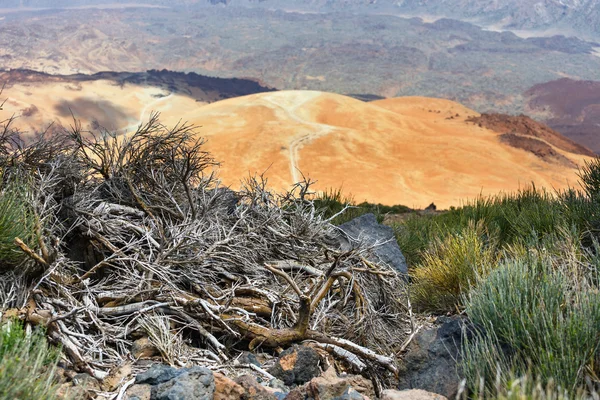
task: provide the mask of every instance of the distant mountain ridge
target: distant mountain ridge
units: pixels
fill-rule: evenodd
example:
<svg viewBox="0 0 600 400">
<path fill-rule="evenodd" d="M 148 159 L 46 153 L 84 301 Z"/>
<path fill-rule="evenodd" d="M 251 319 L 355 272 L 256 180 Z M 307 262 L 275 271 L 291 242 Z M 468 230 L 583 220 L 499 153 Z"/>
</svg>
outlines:
<svg viewBox="0 0 600 400">
<path fill-rule="evenodd" d="M 592 33 L 597 37 L 600 32 L 600 0 L 594 0 L 440 0 L 398 0 L 394 1 L 400 10 L 417 13 L 422 12 L 449 17 L 474 19 L 483 23 L 497 24 L 500 28 L 526 30 L 563 29 L 570 28 L 575 32 Z"/>
<path fill-rule="evenodd" d="M 190 6 L 195 7 L 213 5 L 263 7 L 277 9 L 320 12 L 343 11 L 354 12 L 393 13 L 418 16 L 423 15 L 438 17 L 446 17 L 466 20 L 483 25 L 492 26 L 498 29 L 513 30 L 547 31 L 557 33 L 575 34 L 590 39 L 600 38 L 600 0 L 80 0 L 4 0 L 0 8 L 14 8 L 18 7 L 45 8 L 76 7 L 107 4 L 149 4 L 169 7 Z"/>
</svg>

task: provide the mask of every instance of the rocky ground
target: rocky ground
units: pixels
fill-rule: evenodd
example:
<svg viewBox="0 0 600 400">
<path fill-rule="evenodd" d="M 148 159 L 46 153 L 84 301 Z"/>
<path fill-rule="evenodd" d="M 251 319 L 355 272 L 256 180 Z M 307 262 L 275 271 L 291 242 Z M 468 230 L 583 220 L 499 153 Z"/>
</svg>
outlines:
<svg viewBox="0 0 600 400">
<path fill-rule="evenodd" d="M 386 400 L 427 400 L 455 398 L 460 389 L 460 379 L 456 370 L 456 362 L 459 352 L 463 322 L 459 317 L 441 317 L 430 326 L 417 333 L 405 352 L 397 389 L 384 389 L 375 387 L 372 381 L 360 375 L 347 372 L 328 352 L 311 343 L 293 346 L 282 352 L 278 357 L 262 354 L 242 353 L 229 367 L 217 369 L 199 366 L 176 368 L 162 363 L 159 352 L 147 338 L 138 339 L 134 344 L 135 363 L 124 366 L 102 384 L 87 374 L 75 374 L 63 371 L 63 392 L 79 398 L 97 398 L 98 394 L 121 387 L 117 398 L 133 400 L 190 400 L 195 399 L 212 400 L 302 400 L 306 399 L 325 400 L 363 400 L 380 398 Z M 143 371 L 126 381 L 134 370 Z"/>
</svg>

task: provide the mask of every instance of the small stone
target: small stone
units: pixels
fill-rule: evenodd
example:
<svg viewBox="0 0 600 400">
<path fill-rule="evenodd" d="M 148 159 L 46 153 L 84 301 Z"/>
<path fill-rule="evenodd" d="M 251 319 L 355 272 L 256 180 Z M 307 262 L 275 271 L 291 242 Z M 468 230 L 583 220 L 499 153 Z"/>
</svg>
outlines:
<svg viewBox="0 0 600 400">
<path fill-rule="evenodd" d="M 382 394 L 381 399 L 384 400 L 448 400 L 445 396 L 417 389 L 407 390 L 402 391 L 394 390 L 385 390 Z"/>
<path fill-rule="evenodd" d="M 243 387 L 245 391 L 244 399 L 249 400 L 275 400 L 278 398 L 266 388 L 259 384 L 255 377 L 248 375 L 243 375 L 236 378 L 234 381 Z"/>
<path fill-rule="evenodd" d="M 241 399 L 245 392 L 244 388 L 240 385 L 234 381 L 222 374 L 218 373 L 214 373 L 215 387 L 214 400 L 237 400 Z"/>
<path fill-rule="evenodd" d="M 313 378 L 320 375 L 320 358 L 318 353 L 312 348 L 305 346 L 296 346 L 296 345 L 282 352 L 277 362 L 269 371 L 272 375 L 281 380 L 288 386 L 297 385 L 301 385 L 309 381 Z"/>
<path fill-rule="evenodd" d="M 349 386 L 348 386 L 345 392 L 340 396 L 336 397 L 331 400 L 365 400 L 365 398 L 358 392 L 353 388 Z"/>
<path fill-rule="evenodd" d="M 181 374 L 176 377 L 153 388 L 151 400 L 213 400 L 215 391 L 215 381 L 212 371 L 204 367 L 194 367 L 187 369 L 183 369 Z"/>
<path fill-rule="evenodd" d="M 239 363 L 243 365 L 249 365 L 251 364 L 260 367 L 262 366 L 255 355 L 249 352 L 243 352 L 239 358 L 238 359 Z"/>
<path fill-rule="evenodd" d="M 347 393 L 350 386 L 347 381 L 331 374 L 320 376 L 311 380 L 306 387 L 307 393 L 310 397 L 320 400 L 329 400 L 340 399 L 349 400 L 349 397 L 342 397 L 346 393 Z"/>
<path fill-rule="evenodd" d="M 298 389 L 295 389 L 290 392 L 287 395 L 284 400 L 304 400 L 305 398 L 304 394 Z"/>
<path fill-rule="evenodd" d="M 152 344 L 149 338 L 144 337 L 134 341 L 132 346 L 131 353 L 134 359 L 146 358 L 150 358 L 154 356 L 161 354 L 156 347 Z"/>
<path fill-rule="evenodd" d="M 342 377 L 351 387 L 363 396 L 368 398 L 375 399 L 376 397 L 374 387 L 372 381 L 360 375 L 348 375 Z"/>
<path fill-rule="evenodd" d="M 154 386 L 171 380 L 177 377 L 182 374 L 186 370 L 179 370 L 169 366 L 162 364 L 155 364 L 145 372 L 136 376 L 136 384 L 148 384 Z"/>
<path fill-rule="evenodd" d="M 74 386 L 72 382 L 64 383 L 58 388 L 56 394 L 56 398 L 63 399 L 63 398 L 68 399 L 85 399 L 89 397 L 87 391 L 84 387 L 78 386 Z"/>
</svg>

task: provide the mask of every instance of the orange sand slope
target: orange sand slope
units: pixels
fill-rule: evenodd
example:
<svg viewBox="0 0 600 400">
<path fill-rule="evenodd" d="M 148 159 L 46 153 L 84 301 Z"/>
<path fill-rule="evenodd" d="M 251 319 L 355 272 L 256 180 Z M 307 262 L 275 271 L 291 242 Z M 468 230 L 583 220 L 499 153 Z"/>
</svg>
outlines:
<svg viewBox="0 0 600 400">
<path fill-rule="evenodd" d="M 299 178 L 299 171 L 318 181 L 317 189 L 340 188 L 354 195 L 356 200 L 424 207 L 434 201 L 440 208 L 455 205 L 481 194 L 493 194 L 503 191 L 513 191 L 532 182 L 540 187 L 561 188 L 576 184 L 576 169 L 543 161 L 532 153 L 501 143 L 497 133 L 466 122 L 467 118 L 478 114 L 454 102 L 427 98 L 401 98 L 365 103 L 345 96 L 305 91 L 288 91 L 254 95 L 213 103 L 183 117 L 202 126 L 201 133 L 209 139 L 209 148 L 223 164 L 221 174 L 225 182 L 232 183 L 250 171 L 266 171 L 274 187 L 287 187 Z M 585 157 L 554 149 L 580 165 Z"/>
<path fill-rule="evenodd" d="M 2 95 L 9 98 L 4 109 L 24 115 L 16 122 L 25 128 L 47 124 L 59 109 L 62 113 L 61 122 L 68 123 L 70 116 L 64 108 L 71 104 L 81 109 L 74 113 L 86 122 L 96 113 L 100 122 L 108 128 L 131 131 L 153 111 L 161 111 L 162 121 L 169 126 L 183 120 L 198 125 L 199 134 L 208 139 L 207 148 L 221 163 L 220 175 L 224 183 L 237 188 L 241 179 L 253 173 L 265 172 L 273 189 L 287 189 L 304 174 L 319 182 L 315 189 L 341 188 L 354 196 L 355 200 L 424 207 L 434 201 L 439 208 L 457 205 L 475 196 L 515 190 L 534 181 L 538 187 L 557 188 L 576 185 L 576 168 L 543 160 L 532 153 L 501 143 L 500 134 L 465 121 L 477 113 L 451 101 L 416 97 L 390 99 L 367 103 L 340 95 L 310 91 L 287 91 L 264 93 L 220 101 L 210 104 L 181 95 L 167 93 L 160 89 L 127 85 L 122 88 L 101 80 L 73 88 L 60 84 L 13 86 Z M 585 158 L 553 147 L 556 152 L 581 165 Z M 38 110 L 28 117 L 24 111 L 35 105 Z"/>
</svg>

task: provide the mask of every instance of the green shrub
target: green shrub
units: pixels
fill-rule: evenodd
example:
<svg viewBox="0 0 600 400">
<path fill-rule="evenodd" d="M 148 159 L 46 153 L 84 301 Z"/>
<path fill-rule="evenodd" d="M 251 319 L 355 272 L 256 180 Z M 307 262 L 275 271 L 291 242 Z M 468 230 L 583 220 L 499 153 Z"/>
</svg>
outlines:
<svg viewBox="0 0 600 400">
<path fill-rule="evenodd" d="M 0 193 L 0 269 L 6 269 L 19 263 L 25 258 L 25 254 L 16 246 L 14 242 L 17 237 L 24 241 L 30 248 L 35 249 L 37 242 L 37 237 L 36 228 L 39 222 L 33 210 L 29 204 L 27 196 L 28 188 L 26 184 L 19 182 L 8 184 Z"/>
<path fill-rule="evenodd" d="M 58 398 L 56 394 L 57 386 L 54 381 L 54 371 L 58 356 L 58 352 L 49 348 L 42 331 L 34 331 L 29 337 L 18 322 L 10 322 L 0 327 L 0 399 L 4 400 L 23 399 L 49 400 Z"/>
<path fill-rule="evenodd" d="M 584 191 L 589 198 L 596 199 L 600 194 L 600 158 L 597 157 L 590 161 L 586 161 L 582 167 L 579 172 L 580 183 Z"/>
<path fill-rule="evenodd" d="M 472 391 L 478 391 L 481 378 L 485 383 L 485 390 L 491 395 L 498 386 L 510 387 L 509 377 L 529 374 L 543 385 L 551 383 L 571 393 L 583 386 L 585 373 L 597 374 L 600 339 L 600 294 L 583 275 L 566 264 L 561 267 L 552 255 L 538 254 L 534 251 L 520 259 L 508 261 L 484 278 L 480 279 L 466 300 L 466 311 L 473 323 L 483 329 L 472 339 L 467 339 L 463 349 L 463 369 Z"/>
<path fill-rule="evenodd" d="M 496 253 L 495 240 L 489 236 L 481 222 L 477 224 L 471 223 L 459 234 L 450 236 L 443 240 L 437 240 L 432 247 L 424 256 L 422 261 L 412 271 L 413 282 L 412 289 L 413 304 L 420 310 L 439 312 L 454 311 L 462 304 L 462 295 L 468 291 L 478 275 L 490 270 L 496 263 Z"/>
<path fill-rule="evenodd" d="M 561 203 L 557 197 L 533 186 L 513 194 L 504 194 L 485 198 L 481 197 L 474 200 L 462 207 L 452 209 L 445 213 L 437 215 L 419 216 L 414 216 L 403 223 L 395 227 L 397 240 L 410 266 L 418 264 L 422 260 L 430 245 L 438 240 L 453 235 L 459 234 L 472 223 L 481 223 L 489 233 L 497 238 L 499 247 L 515 243 L 527 237 L 533 236 L 541 239 L 546 235 L 554 233 L 558 227 L 564 223 L 564 218 L 561 212 Z"/>
<path fill-rule="evenodd" d="M 556 386 L 552 381 L 546 384 L 542 384 L 539 380 L 534 379 L 526 375 L 518 378 L 498 379 L 493 396 L 484 392 L 477 392 L 471 393 L 471 398 L 478 399 L 511 400 L 585 400 L 598 398 L 592 396 L 582 388 L 577 389 L 574 393 Z M 598 397 L 598 393 L 594 392 L 594 395 Z M 504 386 L 501 382 L 505 382 Z"/>
</svg>

